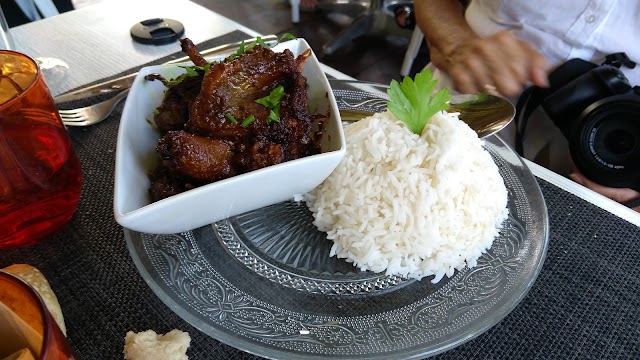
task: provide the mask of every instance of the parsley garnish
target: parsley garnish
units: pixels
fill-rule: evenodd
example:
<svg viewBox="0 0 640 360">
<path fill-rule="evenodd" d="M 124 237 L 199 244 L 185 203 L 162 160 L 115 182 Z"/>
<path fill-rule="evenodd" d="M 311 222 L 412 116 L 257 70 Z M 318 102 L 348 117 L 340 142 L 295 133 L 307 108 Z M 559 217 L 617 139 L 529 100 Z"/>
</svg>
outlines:
<svg viewBox="0 0 640 360">
<path fill-rule="evenodd" d="M 296 40 L 297 38 L 297 37 L 289 33 L 286 33 L 282 35 L 279 40 L 278 43 L 283 42 L 285 40 Z"/>
<path fill-rule="evenodd" d="M 414 133 L 420 135 L 431 117 L 439 111 L 450 109 L 448 101 L 452 98 L 449 92 L 446 88 L 440 90 L 432 96 L 433 91 L 437 83 L 428 68 L 415 75 L 415 81 L 406 75 L 401 84 L 394 80 L 392 81 L 387 92 L 391 100 L 387 103 L 388 109 L 402 121 Z"/>
<path fill-rule="evenodd" d="M 284 88 L 281 84 L 271 91 L 269 95 L 265 97 L 255 100 L 255 102 L 264 106 L 267 108 L 271 109 L 270 113 L 267 118 L 267 123 L 274 122 L 280 122 L 279 114 L 281 101 L 285 94 Z"/>
<path fill-rule="evenodd" d="M 258 45 L 264 48 L 269 49 L 277 45 L 285 40 L 293 40 L 297 39 L 295 36 L 289 33 L 284 33 L 280 38 L 275 44 L 271 46 L 265 43 L 263 39 L 259 36 L 253 41 L 246 46 L 243 40 L 240 45 L 240 46 L 234 55 L 230 57 L 230 61 L 236 59 L 245 53 L 252 51 L 255 46 Z"/>
<path fill-rule="evenodd" d="M 252 115 L 250 115 L 243 120 L 241 124 L 242 127 L 246 127 L 250 125 L 255 119 L 256 118 Z M 234 124 L 238 124 L 238 122 L 235 118 L 231 113 L 227 113 L 226 115 L 225 113 L 225 118 L 227 118 L 230 122 Z"/>
<path fill-rule="evenodd" d="M 167 81 L 166 86 L 173 86 L 178 84 L 188 77 L 196 77 L 201 75 L 198 71 L 206 73 L 211 67 L 212 63 L 208 63 L 202 66 L 191 65 L 193 66 L 178 66 L 185 69 L 186 71 L 185 73 L 174 79 Z"/>
<path fill-rule="evenodd" d="M 227 113 L 226 115 L 225 113 L 225 118 L 227 118 L 230 122 L 234 124 L 238 124 L 238 122 L 233 116 L 231 113 Z"/>
<path fill-rule="evenodd" d="M 244 127 L 246 127 L 250 125 L 255 119 L 256 118 L 252 115 L 250 115 L 242 121 L 241 125 Z"/>
</svg>

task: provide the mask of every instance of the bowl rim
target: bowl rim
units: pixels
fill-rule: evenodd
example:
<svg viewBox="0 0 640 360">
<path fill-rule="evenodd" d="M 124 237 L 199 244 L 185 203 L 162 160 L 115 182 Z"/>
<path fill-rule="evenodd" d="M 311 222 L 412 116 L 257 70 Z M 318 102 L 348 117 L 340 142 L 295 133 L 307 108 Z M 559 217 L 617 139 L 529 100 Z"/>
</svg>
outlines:
<svg viewBox="0 0 640 360">
<path fill-rule="evenodd" d="M 126 134 L 133 119 L 130 113 L 134 112 L 135 105 L 130 101 L 125 102 L 118 130 L 116 149 L 113 209 L 115 220 L 123 227 L 134 228 L 130 223 L 141 217 L 152 216 L 155 211 L 177 202 L 193 201 L 204 194 L 215 192 L 220 188 L 227 188 L 231 182 L 250 181 L 252 177 L 260 178 L 285 169 L 298 167 L 305 162 L 317 162 L 324 158 L 330 159 L 336 157 L 342 158 L 346 152 L 346 141 L 336 100 L 326 75 L 321 64 L 309 44 L 304 39 L 298 38 L 280 43 L 272 48 L 275 52 L 281 52 L 287 49 L 294 51 L 294 57 L 309 49 L 312 53 L 305 61 L 305 69 L 307 64 L 312 64 L 320 75 L 317 88 L 322 89 L 326 96 L 330 122 L 335 122 L 336 133 L 339 137 L 338 141 L 332 139 L 335 149 L 259 169 L 198 187 L 155 202 L 148 202 L 142 206 L 128 209 L 125 195 L 129 176 L 124 168 L 131 158 L 127 154 L 133 151 L 127 148 L 126 144 L 130 144 Z M 143 77 L 152 72 L 160 72 L 160 70 L 175 69 L 182 72 L 181 67 L 190 64 L 190 62 L 179 64 L 170 64 L 145 66 L 141 68 L 132 85 L 129 99 L 134 99 L 140 91 L 149 91 L 141 86 L 146 81 Z M 229 55 L 208 57 L 208 61 L 222 60 Z"/>
</svg>

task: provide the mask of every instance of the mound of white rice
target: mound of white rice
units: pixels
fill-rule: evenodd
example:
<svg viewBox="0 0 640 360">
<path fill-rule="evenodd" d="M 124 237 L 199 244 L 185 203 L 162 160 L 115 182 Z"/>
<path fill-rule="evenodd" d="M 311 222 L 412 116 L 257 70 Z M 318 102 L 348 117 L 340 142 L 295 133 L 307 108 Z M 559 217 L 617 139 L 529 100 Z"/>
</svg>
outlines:
<svg viewBox="0 0 640 360">
<path fill-rule="evenodd" d="M 415 135 L 389 111 L 362 120 L 345 128 L 347 154 L 334 172 L 318 187 L 305 197 L 315 219 L 314 224 L 334 242 L 330 255 L 345 259 L 361 269 L 419 279 L 435 274 L 434 283 L 466 266 L 475 267 L 478 259 L 491 245 L 507 215 L 507 192 L 497 167 L 475 133 L 454 114 L 440 113 L 432 117 L 422 136 Z"/>
</svg>

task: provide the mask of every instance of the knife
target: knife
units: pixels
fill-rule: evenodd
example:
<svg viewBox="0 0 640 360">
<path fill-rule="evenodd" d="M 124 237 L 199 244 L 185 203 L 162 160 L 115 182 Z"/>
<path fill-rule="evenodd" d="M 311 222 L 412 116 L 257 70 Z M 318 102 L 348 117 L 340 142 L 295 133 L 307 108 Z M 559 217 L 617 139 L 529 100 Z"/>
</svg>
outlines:
<svg viewBox="0 0 640 360">
<path fill-rule="evenodd" d="M 54 101 L 56 104 L 78 100 L 119 91 L 130 88 L 134 80 L 138 73 L 137 72 L 114 79 L 73 91 L 54 97 Z M 246 40 L 238 42 L 226 44 L 205 50 L 199 53 L 204 57 L 208 57 L 214 55 L 218 55 L 238 49 L 242 43 L 248 44 L 258 38 L 251 38 Z M 278 39 L 276 35 L 268 35 L 261 37 L 264 42 L 270 45 L 277 42 Z M 163 63 L 162 65 L 182 63 L 192 61 L 186 56 Z"/>
</svg>

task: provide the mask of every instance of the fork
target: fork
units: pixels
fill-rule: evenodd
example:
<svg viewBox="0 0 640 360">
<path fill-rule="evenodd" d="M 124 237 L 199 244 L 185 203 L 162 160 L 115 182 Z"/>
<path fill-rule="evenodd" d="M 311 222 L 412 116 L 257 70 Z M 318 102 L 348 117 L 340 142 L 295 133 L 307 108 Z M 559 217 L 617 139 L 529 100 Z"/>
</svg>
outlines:
<svg viewBox="0 0 640 360">
<path fill-rule="evenodd" d="M 101 122 L 109 116 L 117 104 L 128 95 L 130 89 L 126 89 L 109 99 L 86 107 L 67 110 L 59 110 L 60 116 L 63 122 L 67 126 L 89 126 Z"/>
</svg>

